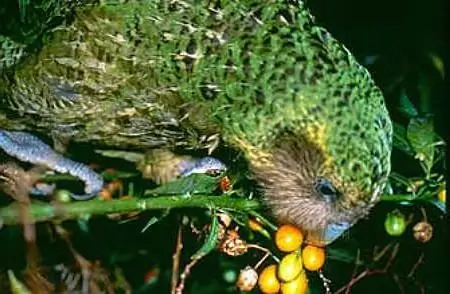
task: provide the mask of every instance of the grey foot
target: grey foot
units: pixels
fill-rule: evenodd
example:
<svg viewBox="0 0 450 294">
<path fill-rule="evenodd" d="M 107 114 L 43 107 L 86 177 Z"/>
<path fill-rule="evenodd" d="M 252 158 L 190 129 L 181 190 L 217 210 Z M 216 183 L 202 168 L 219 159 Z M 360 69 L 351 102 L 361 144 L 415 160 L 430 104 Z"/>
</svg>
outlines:
<svg viewBox="0 0 450 294">
<path fill-rule="evenodd" d="M 103 156 L 114 158 L 120 158 L 134 163 L 137 165 L 137 169 L 142 172 L 143 177 L 155 181 L 158 185 L 162 185 L 172 181 L 180 177 L 185 177 L 195 173 L 216 174 L 223 172 L 227 170 L 226 166 L 220 161 L 212 157 L 195 158 L 188 155 L 178 155 L 167 149 L 152 149 L 144 154 L 135 152 L 112 150 L 97 150 L 97 152 Z"/>
<path fill-rule="evenodd" d="M 215 158 L 207 156 L 209 157 L 205 157 L 197 159 L 192 159 L 181 161 L 179 164 L 179 173 L 181 177 L 185 177 L 196 173 L 213 174 L 217 174 L 226 171 L 226 166 L 219 160 Z"/>
<path fill-rule="evenodd" d="M 86 200 L 96 196 L 103 186 L 103 180 L 101 176 L 93 171 L 84 164 L 76 162 L 64 157 L 53 150 L 52 148 L 36 137 L 28 133 L 16 131 L 8 131 L 0 129 L 0 147 L 6 154 L 19 160 L 25 162 L 46 167 L 60 173 L 67 173 L 81 180 L 85 183 L 85 195 L 70 194 L 72 198 L 78 200 Z M 39 195 L 46 195 L 49 191 L 44 191 L 34 188 L 31 193 Z"/>
</svg>

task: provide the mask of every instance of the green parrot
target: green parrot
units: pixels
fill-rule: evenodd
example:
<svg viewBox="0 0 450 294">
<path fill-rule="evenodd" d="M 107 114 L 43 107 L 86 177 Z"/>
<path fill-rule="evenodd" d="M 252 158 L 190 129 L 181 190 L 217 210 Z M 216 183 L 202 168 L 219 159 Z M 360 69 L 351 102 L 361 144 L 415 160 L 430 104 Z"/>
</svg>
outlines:
<svg viewBox="0 0 450 294">
<path fill-rule="evenodd" d="M 0 127 L 5 138 L 14 139 L 11 131 L 35 131 L 78 142 L 85 142 L 118 149 L 154 151 L 158 154 L 172 154 L 166 162 L 184 163 L 177 150 L 198 150 L 213 154 L 218 144 L 237 151 L 243 155 L 268 207 L 280 223 L 291 223 L 304 229 L 312 243 L 328 244 L 366 215 L 379 199 L 389 176 L 392 139 L 392 124 L 381 92 L 366 69 L 360 65 L 347 49 L 323 28 L 317 25 L 303 2 L 282 0 L 260 1 L 164 1 L 150 0 L 105 1 L 99 4 L 81 5 L 70 19 L 51 29 L 43 46 L 9 70 L 3 70 L 0 85 Z M 162 178 L 167 181 L 183 172 L 176 169 Z M 208 157 L 207 164 L 221 168 L 220 163 Z M 153 168 L 150 173 L 155 179 L 163 169 Z"/>
</svg>

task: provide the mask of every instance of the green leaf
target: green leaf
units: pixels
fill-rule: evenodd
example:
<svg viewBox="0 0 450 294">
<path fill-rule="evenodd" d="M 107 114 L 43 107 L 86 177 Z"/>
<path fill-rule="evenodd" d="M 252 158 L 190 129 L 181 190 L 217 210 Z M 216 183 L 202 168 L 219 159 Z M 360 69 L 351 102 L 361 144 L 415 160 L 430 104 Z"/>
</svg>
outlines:
<svg viewBox="0 0 450 294">
<path fill-rule="evenodd" d="M 428 52 L 428 57 L 429 57 L 434 67 L 439 73 L 442 79 L 445 77 L 445 67 L 442 58 L 431 52 L 429 54 Z"/>
<path fill-rule="evenodd" d="M 419 108 L 422 113 L 428 113 L 432 111 L 431 106 L 431 81 L 428 74 L 423 73 L 419 71 L 418 78 L 418 85 L 417 85 L 419 93 L 420 100 L 420 104 Z"/>
<path fill-rule="evenodd" d="M 20 18 L 23 23 L 25 20 L 26 15 L 27 11 L 27 7 L 29 3 L 29 0 L 21 0 L 17 1 L 19 2 Z"/>
<path fill-rule="evenodd" d="M 406 132 L 406 136 L 411 146 L 415 153 L 415 155 L 424 165 L 425 172 L 429 174 L 433 165 L 434 161 L 435 149 L 436 143 L 436 136 L 434 132 L 432 119 L 429 117 L 420 117 L 411 119 Z"/>
<path fill-rule="evenodd" d="M 433 204 L 444 213 L 446 213 L 446 203 L 444 202 L 438 201 L 440 200 L 433 198 L 435 199 L 431 199 L 430 202 L 431 203 Z"/>
<path fill-rule="evenodd" d="M 403 113 L 407 115 L 409 117 L 414 117 L 418 115 L 418 112 L 416 108 L 410 100 L 404 91 L 403 92 L 400 97 L 399 106 L 399 110 Z"/>
<path fill-rule="evenodd" d="M 394 148 L 396 148 L 412 156 L 414 156 L 414 151 L 413 151 L 407 138 L 406 137 L 406 128 L 399 124 L 394 122 L 393 127 L 393 144 Z"/>
<path fill-rule="evenodd" d="M 151 218 L 150 219 L 141 231 L 141 233 L 145 232 L 149 227 L 155 224 L 163 219 L 169 215 L 170 211 L 170 209 L 167 209 L 163 211 L 159 217 L 154 216 Z"/>
<path fill-rule="evenodd" d="M 199 259 L 206 255 L 216 248 L 218 241 L 219 227 L 220 229 L 218 218 L 216 214 L 216 210 L 214 208 L 213 210 L 212 217 L 212 221 L 209 234 L 208 235 L 206 239 L 204 244 L 202 246 L 191 258 L 192 259 Z"/>
<path fill-rule="evenodd" d="M 8 276 L 10 283 L 11 293 L 16 294 L 31 294 L 31 293 L 23 283 L 16 278 L 13 271 L 12 270 L 8 270 Z"/>
<path fill-rule="evenodd" d="M 360 260 L 356 260 L 357 256 L 356 252 L 353 252 L 347 248 L 343 247 L 335 248 L 330 246 L 327 250 L 327 257 L 333 260 L 339 261 L 341 262 L 355 264 L 353 263 L 357 262 L 357 265 L 362 265 L 365 263 L 364 262 Z"/>
<path fill-rule="evenodd" d="M 144 195 L 147 197 L 153 195 L 155 196 L 159 194 L 162 195 L 177 195 L 188 194 L 192 195 L 197 194 L 210 194 L 214 192 L 217 188 L 217 178 L 209 175 L 203 174 L 193 174 L 187 177 L 183 177 L 151 190 L 146 191 Z"/>
</svg>

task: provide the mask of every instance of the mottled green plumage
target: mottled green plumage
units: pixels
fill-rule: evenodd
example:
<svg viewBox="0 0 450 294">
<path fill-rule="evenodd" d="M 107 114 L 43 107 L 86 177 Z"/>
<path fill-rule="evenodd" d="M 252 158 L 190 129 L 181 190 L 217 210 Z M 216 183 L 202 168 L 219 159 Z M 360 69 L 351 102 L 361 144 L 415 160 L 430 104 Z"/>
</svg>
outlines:
<svg viewBox="0 0 450 294">
<path fill-rule="evenodd" d="M 325 30 L 315 24 L 309 12 L 300 1 L 129 1 L 125 4 L 112 4 L 119 1 L 104 1 L 105 5 L 79 8 L 74 21 L 53 29 L 53 39 L 36 54 L 15 68 L 14 72 L 5 73 L 0 86 L 1 95 L 0 128 L 20 128 L 49 132 L 58 137 L 68 136 L 76 141 L 87 141 L 113 147 L 146 149 L 178 147 L 192 149 L 213 148 L 218 138 L 245 153 L 256 178 L 264 188 L 265 196 L 274 213 L 283 221 L 293 222 L 309 230 L 322 230 L 334 222 L 353 222 L 365 215 L 378 198 L 390 171 L 391 123 L 380 91 L 374 84 L 369 74 L 342 45 Z M 326 201 L 315 185 L 322 178 L 327 179 L 337 191 L 335 200 Z"/>
<path fill-rule="evenodd" d="M 96 1 L 94 0 L 76 0 L 72 1 L 58 0 L 45 0 L 41 1 L 19 0 L 3 0 L 0 9 L 0 17 L 1 21 L 0 32 L 0 72 L 1 72 L 15 65 L 27 56 L 38 49 L 42 43 L 46 41 L 48 30 L 63 22 L 64 20 L 68 20 L 75 8 L 79 5 Z"/>
</svg>

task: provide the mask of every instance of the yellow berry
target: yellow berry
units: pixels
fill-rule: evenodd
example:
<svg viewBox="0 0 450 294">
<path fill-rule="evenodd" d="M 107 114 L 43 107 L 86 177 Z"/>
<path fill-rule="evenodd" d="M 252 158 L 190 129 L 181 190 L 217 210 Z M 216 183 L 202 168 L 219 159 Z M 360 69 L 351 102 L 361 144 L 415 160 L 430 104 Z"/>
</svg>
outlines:
<svg viewBox="0 0 450 294">
<path fill-rule="evenodd" d="M 298 277 L 298 276 L 303 269 L 302 262 L 302 260 L 300 252 L 293 252 L 283 257 L 280 262 L 278 266 L 278 275 L 279 279 L 283 282 L 289 282 L 293 280 Z"/>
<path fill-rule="evenodd" d="M 445 203 L 446 201 L 446 191 L 445 186 L 444 188 L 440 190 L 438 194 L 438 198 L 440 202 Z"/>
<path fill-rule="evenodd" d="M 281 293 L 284 294 L 306 294 L 308 290 L 308 280 L 306 274 L 304 270 L 302 270 L 300 274 L 297 278 L 290 282 L 281 284 Z"/>
</svg>

